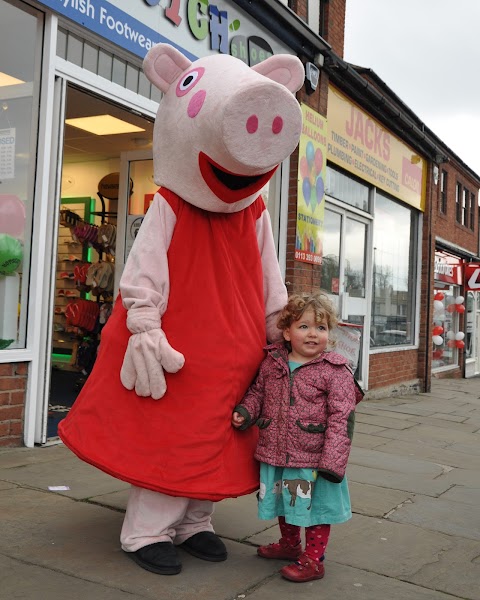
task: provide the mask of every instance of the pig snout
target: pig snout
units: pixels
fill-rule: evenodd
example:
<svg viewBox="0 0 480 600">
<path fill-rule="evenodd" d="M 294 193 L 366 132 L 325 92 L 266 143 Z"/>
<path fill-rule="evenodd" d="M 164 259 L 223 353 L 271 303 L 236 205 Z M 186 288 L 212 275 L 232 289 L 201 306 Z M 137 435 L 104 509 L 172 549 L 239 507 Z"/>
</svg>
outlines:
<svg viewBox="0 0 480 600">
<path fill-rule="evenodd" d="M 302 124 L 301 110 L 295 97 L 285 88 L 267 83 L 250 88 L 245 88 L 233 95 L 224 107 L 222 119 L 222 133 L 225 146 L 232 158 L 248 169 L 265 170 L 271 169 L 290 155 L 297 146 L 301 132 Z"/>
</svg>

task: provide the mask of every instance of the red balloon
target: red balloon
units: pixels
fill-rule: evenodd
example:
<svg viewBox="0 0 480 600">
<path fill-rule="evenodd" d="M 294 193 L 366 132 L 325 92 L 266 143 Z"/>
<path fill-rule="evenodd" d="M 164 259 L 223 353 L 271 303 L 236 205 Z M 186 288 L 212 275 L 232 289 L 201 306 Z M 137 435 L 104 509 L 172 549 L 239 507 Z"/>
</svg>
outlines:
<svg viewBox="0 0 480 600">
<path fill-rule="evenodd" d="M 438 325 L 433 328 L 433 335 L 440 335 L 444 332 L 444 328 L 443 327 Z"/>
<path fill-rule="evenodd" d="M 444 299 L 444 293 L 442 292 L 437 292 L 434 296 L 434 300 L 440 300 L 440 301 Z"/>
<path fill-rule="evenodd" d="M 433 357 L 434 359 L 438 359 L 442 357 L 443 355 L 443 351 L 442 349 L 438 349 L 433 352 Z"/>
<path fill-rule="evenodd" d="M 463 349 L 465 346 L 465 342 L 462 340 L 458 340 L 454 342 L 456 343 L 455 344 L 456 348 L 461 349 Z"/>
<path fill-rule="evenodd" d="M 449 304 L 446 309 L 449 313 L 453 313 L 455 310 L 457 305 L 455 304 Z"/>
<path fill-rule="evenodd" d="M 456 311 L 461 314 L 463 314 L 465 311 L 465 306 L 462 304 L 455 304 L 454 306 Z"/>
<path fill-rule="evenodd" d="M 456 343 L 455 340 L 450 340 L 447 342 L 447 346 L 450 348 L 454 348 Z"/>
</svg>

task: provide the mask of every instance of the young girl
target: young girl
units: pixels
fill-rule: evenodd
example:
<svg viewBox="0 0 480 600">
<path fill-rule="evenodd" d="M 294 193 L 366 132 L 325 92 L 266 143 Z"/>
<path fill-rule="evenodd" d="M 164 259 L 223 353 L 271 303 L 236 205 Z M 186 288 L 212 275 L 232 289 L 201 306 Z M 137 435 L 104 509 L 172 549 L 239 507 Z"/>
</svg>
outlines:
<svg viewBox="0 0 480 600">
<path fill-rule="evenodd" d="M 258 547 L 257 554 L 264 558 L 295 560 L 280 570 L 283 577 L 295 582 L 304 582 L 322 578 L 324 574 L 323 562 L 331 525 L 351 519 L 350 499 L 345 472 L 351 445 L 356 401 L 361 398 L 347 360 L 335 352 L 327 351 L 330 331 L 337 325 L 336 309 L 325 294 L 307 296 L 293 295 L 280 315 L 277 327 L 283 331 L 284 341 L 269 345 L 258 374 L 243 400 L 233 411 L 232 426 L 243 430 L 256 423 L 260 430 L 255 456 L 260 462 L 259 518 L 267 520 L 278 517 L 281 535 L 280 542 Z M 300 529 L 305 526 L 306 548 L 302 550 Z"/>
</svg>

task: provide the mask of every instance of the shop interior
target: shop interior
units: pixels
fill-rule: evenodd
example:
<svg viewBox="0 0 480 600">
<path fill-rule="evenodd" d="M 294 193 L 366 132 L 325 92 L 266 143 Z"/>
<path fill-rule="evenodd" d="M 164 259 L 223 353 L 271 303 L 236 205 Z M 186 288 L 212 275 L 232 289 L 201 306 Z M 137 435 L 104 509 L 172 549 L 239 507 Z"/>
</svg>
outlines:
<svg viewBox="0 0 480 600">
<path fill-rule="evenodd" d="M 152 149 L 153 121 L 70 85 L 67 89 L 62 164 L 60 211 L 57 235 L 57 255 L 52 325 L 51 370 L 47 430 L 47 439 L 55 439 L 58 424 L 68 413 L 94 365 L 101 332 L 110 315 L 114 298 L 114 288 L 117 218 L 128 218 L 117 213 L 120 161 L 121 153 Z M 130 186 L 129 215 L 143 215 L 145 211 L 145 200 L 151 197 L 157 188 L 153 181 L 153 164 L 148 160 L 148 170 L 138 170 L 130 172 Z"/>
</svg>

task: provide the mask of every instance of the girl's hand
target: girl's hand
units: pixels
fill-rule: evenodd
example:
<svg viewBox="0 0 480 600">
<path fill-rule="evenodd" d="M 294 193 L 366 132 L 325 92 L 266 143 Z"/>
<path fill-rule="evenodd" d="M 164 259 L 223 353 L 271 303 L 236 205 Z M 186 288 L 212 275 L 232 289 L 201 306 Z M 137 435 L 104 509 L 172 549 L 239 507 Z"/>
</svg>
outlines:
<svg viewBox="0 0 480 600">
<path fill-rule="evenodd" d="M 232 416 L 232 418 L 231 423 L 233 427 L 238 428 L 244 423 L 245 419 L 240 413 L 236 412 L 234 412 Z"/>
</svg>

